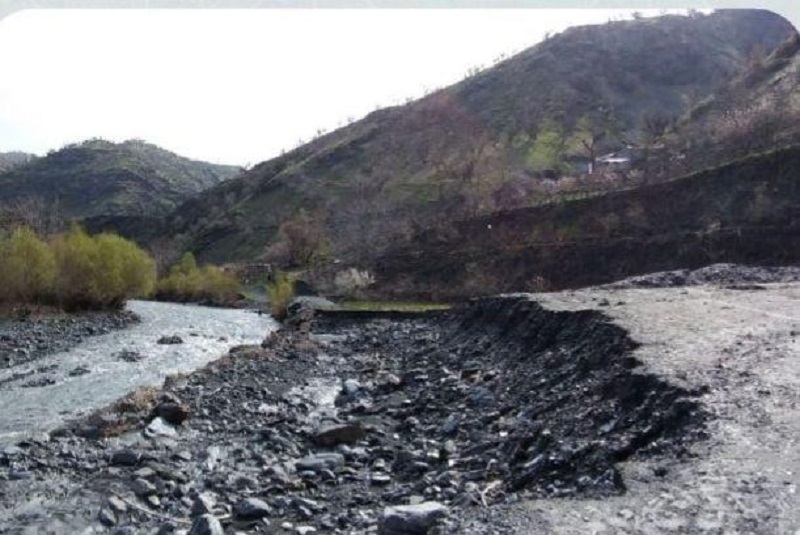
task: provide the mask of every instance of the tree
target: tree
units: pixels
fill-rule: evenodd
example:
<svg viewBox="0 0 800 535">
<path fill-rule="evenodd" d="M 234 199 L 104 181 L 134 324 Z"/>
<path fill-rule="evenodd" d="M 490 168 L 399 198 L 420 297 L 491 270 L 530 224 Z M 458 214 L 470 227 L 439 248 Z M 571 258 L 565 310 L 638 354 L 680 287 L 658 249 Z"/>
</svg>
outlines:
<svg viewBox="0 0 800 535">
<path fill-rule="evenodd" d="M 566 147 L 566 139 L 561 128 L 556 123 L 551 120 L 544 120 L 539 126 L 537 133 L 526 157 L 526 163 L 529 168 L 536 170 L 546 170 L 550 169 L 561 171 L 565 168 L 564 159 Z"/>
<path fill-rule="evenodd" d="M 617 120 L 609 111 L 601 107 L 597 111 L 586 114 L 580 118 L 570 139 L 569 144 L 572 150 L 583 153 L 589 160 L 590 166 L 589 170 L 590 174 L 595 171 L 598 152 L 602 145 L 618 143 L 621 137 L 621 130 Z"/>
<path fill-rule="evenodd" d="M 306 267 L 316 260 L 320 259 L 325 256 L 328 248 L 327 239 L 323 230 L 316 220 L 311 217 L 305 210 L 301 209 L 296 217 L 283 223 L 280 227 L 279 231 L 287 244 L 289 260 L 292 265 L 299 267 Z"/>
</svg>

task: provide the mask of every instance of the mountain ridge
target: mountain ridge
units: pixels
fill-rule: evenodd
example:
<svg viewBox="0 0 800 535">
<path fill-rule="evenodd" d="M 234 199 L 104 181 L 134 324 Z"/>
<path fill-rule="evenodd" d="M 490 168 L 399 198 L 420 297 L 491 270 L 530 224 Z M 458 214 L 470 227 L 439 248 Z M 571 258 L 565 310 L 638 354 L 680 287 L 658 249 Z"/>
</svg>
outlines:
<svg viewBox="0 0 800 535">
<path fill-rule="evenodd" d="M 261 163 L 237 179 L 211 189 L 182 205 L 167 218 L 166 225 L 181 248 L 193 251 L 203 260 L 220 262 L 258 258 L 267 246 L 282 241 L 281 225 L 296 218 L 302 210 L 325 231 L 334 256 L 357 262 L 374 257 L 378 251 L 440 221 L 500 211 L 509 203 L 540 195 L 542 166 L 535 166 L 538 147 L 551 122 L 571 136 L 582 118 L 593 112 L 599 102 L 607 102 L 625 135 L 636 136 L 646 115 L 672 115 L 688 110 L 694 99 L 707 95 L 745 67 L 755 48 L 772 49 L 795 31 L 784 19 L 764 11 L 725 10 L 694 17 L 673 16 L 570 29 L 467 79 L 408 104 L 376 111 L 348 126 L 325 135 L 282 156 Z M 623 145 L 606 141 L 597 150 Z M 579 54 L 588 49 L 593 50 L 589 60 Z M 659 92 L 649 90 L 658 81 Z"/>
</svg>

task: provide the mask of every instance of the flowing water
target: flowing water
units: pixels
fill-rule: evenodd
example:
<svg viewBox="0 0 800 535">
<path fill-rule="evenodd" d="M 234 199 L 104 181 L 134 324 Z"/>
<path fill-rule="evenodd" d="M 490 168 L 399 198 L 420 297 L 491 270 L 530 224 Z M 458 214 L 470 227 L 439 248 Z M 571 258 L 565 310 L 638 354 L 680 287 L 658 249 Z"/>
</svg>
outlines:
<svg viewBox="0 0 800 535">
<path fill-rule="evenodd" d="M 0 445 L 9 444 L 28 434 L 51 430 L 67 420 L 83 415 L 108 404 L 138 387 L 150 385 L 159 386 L 167 375 L 192 371 L 219 357 L 234 345 L 258 343 L 277 326 L 271 318 L 248 311 L 154 302 L 131 301 L 127 307 L 141 318 L 141 323 L 126 329 L 91 338 L 68 351 L 57 353 L 27 364 L 0 370 Z M 159 337 L 177 335 L 183 340 L 183 344 L 161 345 L 157 343 Z M 132 362 L 130 356 L 138 353 L 140 360 Z M 69 375 L 83 368 L 83 375 Z"/>
</svg>

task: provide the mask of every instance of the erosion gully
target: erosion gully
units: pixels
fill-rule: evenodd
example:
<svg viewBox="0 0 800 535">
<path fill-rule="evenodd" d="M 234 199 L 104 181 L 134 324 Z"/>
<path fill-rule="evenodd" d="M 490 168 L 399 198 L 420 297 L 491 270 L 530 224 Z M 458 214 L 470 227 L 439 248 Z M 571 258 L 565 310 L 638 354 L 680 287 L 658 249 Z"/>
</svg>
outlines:
<svg viewBox="0 0 800 535">
<path fill-rule="evenodd" d="M 48 434 L 39 434 L 0 451 L 0 529 L 13 533 L 240 533 L 447 533 L 463 531 L 461 512 L 529 498 L 610 496 L 626 492 L 617 464 L 634 456 L 688 457 L 692 441 L 704 438 L 704 412 L 695 399 L 700 393 L 683 390 L 637 369 L 640 363 L 630 355 L 637 344 L 599 312 L 550 312 L 524 296 L 477 300 L 453 312 L 386 316 L 329 314 L 316 318 L 310 338 L 280 330 L 258 346 L 268 327 L 265 319 L 241 311 L 215 316 L 190 308 L 150 309 L 151 304 L 134 304 L 142 318 L 152 313 L 158 334 L 141 325 L 35 364 L 59 367 L 57 383 L 37 389 L 4 384 L 4 419 L 18 431 L 51 430 L 54 425 L 108 403 L 132 387 L 157 381 L 166 374 L 203 368 L 168 379 L 159 400 L 101 411 Z M 187 343 L 161 348 L 154 341 L 162 333 L 178 333 Z M 112 356 L 130 348 L 149 357 L 134 364 Z M 72 387 L 68 371 L 80 365 L 93 370 Z M 103 431 L 115 428 L 115 419 L 137 422 L 115 437 Z M 169 423 L 167 407 L 179 407 L 189 416 Z M 182 328 L 167 325 L 172 314 L 181 315 Z M 481 532 L 503 532 L 502 526 L 483 526 Z M 213 359 L 233 345 L 226 357 Z"/>
</svg>

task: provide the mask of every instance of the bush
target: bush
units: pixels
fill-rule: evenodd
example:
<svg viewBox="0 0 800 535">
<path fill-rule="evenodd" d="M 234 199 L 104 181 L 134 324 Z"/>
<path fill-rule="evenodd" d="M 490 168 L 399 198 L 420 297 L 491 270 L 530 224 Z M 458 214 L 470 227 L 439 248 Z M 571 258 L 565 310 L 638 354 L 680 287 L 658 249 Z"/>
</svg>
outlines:
<svg viewBox="0 0 800 535">
<path fill-rule="evenodd" d="M 278 270 L 273 276 L 271 281 L 266 286 L 267 297 L 272 317 L 278 321 L 283 321 L 287 315 L 287 308 L 289 304 L 295 296 L 294 287 L 293 282 L 287 274 Z"/>
<path fill-rule="evenodd" d="M 45 300 L 52 299 L 56 271 L 55 258 L 53 252 L 47 244 L 38 238 L 34 231 L 25 227 L 21 227 L 14 230 L 10 236 L 0 242 L 0 279 L 2 283 L 0 290 L 0 300 L 17 303 L 38 303 Z"/>
<path fill-rule="evenodd" d="M 215 266 L 205 266 L 199 269 L 193 253 L 187 252 L 181 258 L 169 271 L 169 275 L 158 282 L 156 295 L 158 299 L 182 302 L 203 302 L 219 304 L 229 304 L 238 298 L 240 290 L 240 283 L 232 276 Z"/>
<path fill-rule="evenodd" d="M 65 310 L 84 310 L 122 307 L 128 298 L 147 296 L 151 293 L 155 283 L 155 263 L 149 255 L 132 242 L 118 236 L 106 233 L 92 237 L 75 225 L 67 234 L 57 237 L 53 243 L 57 267 L 56 288 L 57 298 Z"/>
</svg>

